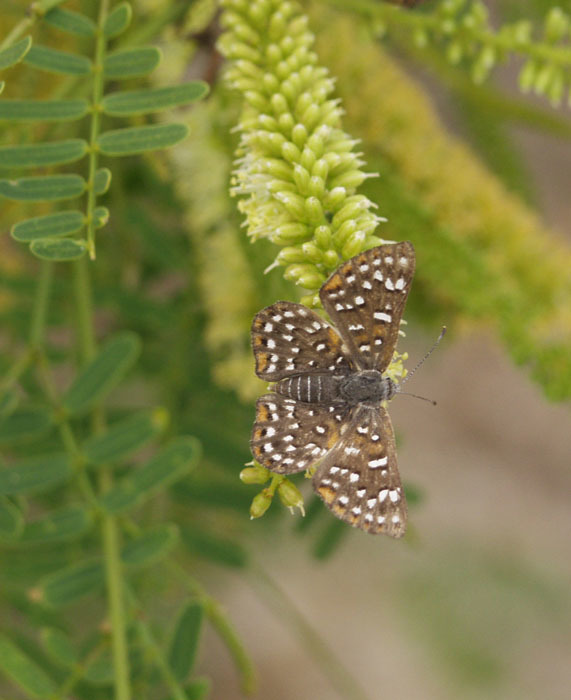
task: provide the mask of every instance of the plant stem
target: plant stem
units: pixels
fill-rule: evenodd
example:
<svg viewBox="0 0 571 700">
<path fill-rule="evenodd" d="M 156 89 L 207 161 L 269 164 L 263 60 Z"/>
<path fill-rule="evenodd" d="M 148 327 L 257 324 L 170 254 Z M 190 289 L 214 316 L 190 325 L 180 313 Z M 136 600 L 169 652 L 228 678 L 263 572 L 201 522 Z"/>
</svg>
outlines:
<svg viewBox="0 0 571 700">
<path fill-rule="evenodd" d="M 503 33 L 487 29 L 459 26 L 453 36 L 481 42 L 485 46 L 491 46 L 501 51 L 506 51 L 531 57 L 537 60 L 560 64 L 563 68 L 571 63 L 571 51 L 567 45 L 552 45 L 546 42 L 538 41 L 528 41 L 524 43 L 515 43 L 513 39 L 509 38 Z M 409 12 L 395 6 L 373 0 L 328 0 L 328 4 L 342 10 L 380 19 L 398 25 L 438 31 L 442 22 L 441 18 L 436 14 Z"/>
<path fill-rule="evenodd" d="M 129 670 L 128 650 L 126 635 L 126 620 L 123 596 L 123 579 L 121 566 L 118 530 L 115 518 L 104 514 L 102 525 L 105 566 L 107 590 L 109 601 L 112 637 L 113 662 L 115 674 L 115 694 L 116 700 L 130 700 L 131 696 Z"/>
<path fill-rule="evenodd" d="M 87 197 L 87 240 L 89 256 L 92 260 L 96 258 L 95 245 L 95 223 L 94 216 L 96 200 L 95 185 L 95 177 L 97 169 L 98 159 L 97 138 L 99 134 L 101 118 L 100 106 L 103 95 L 104 84 L 103 71 L 103 66 L 106 50 L 106 41 L 103 29 L 108 10 L 108 0 L 101 0 L 98 21 L 94 60 L 93 75 L 92 106 L 90 132 L 89 167 Z"/>
<path fill-rule="evenodd" d="M 169 568 L 180 577 L 189 592 L 203 604 L 205 613 L 210 622 L 222 639 L 228 649 L 241 676 L 241 689 L 244 694 L 251 695 L 255 693 L 257 688 L 257 681 L 255 668 L 245 648 L 217 600 L 210 596 L 197 581 L 190 577 L 183 567 L 172 560 L 169 564 Z"/>
<path fill-rule="evenodd" d="M 115 700 L 131 700 L 131 692 L 128 653 L 126 632 L 127 622 L 124 604 L 124 584 L 120 556 L 119 533 L 116 518 L 106 513 L 102 513 L 102 532 L 107 594 L 109 602 L 109 614 L 112 632 L 112 648 L 115 679 Z M 96 354 L 95 337 L 92 320 L 92 300 L 88 266 L 88 261 L 83 258 L 74 263 L 74 295 L 76 306 L 78 329 L 78 341 L 82 362 L 87 362 Z M 103 492 L 110 488 L 112 483 L 112 474 L 108 466 L 102 466 L 98 489 Z M 104 422 L 104 415 L 101 407 L 95 407 L 93 415 L 93 428 L 95 433 L 102 429 Z"/>
<path fill-rule="evenodd" d="M 163 677 L 165 683 L 169 688 L 173 695 L 174 700 L 188 700 L 188 697 L 184 690 L 173 673 L 149 627 L 139 616 L 141 608 L 131 591 L 128 591 L 129 600 L 134 610 L 135 624 L 142 641 L 151 652 L 157 665 L 159 671 Z"/>
<path fill-rule="evenodd" d="M 43 343 L 44 333 L 46 324 L 47 310 L 53 282 L 53 263 L 42 260 L 32 315 L 29 343 L 33 352 L 37 351 Z"/>
<path fill-rule="evenodd" d="M 268 574 L 258 565 L 254 565 L 252 580 L 272 607 L 274 614 L 277 610 L 281 621 L 286 621 L 293 628 L 300 643 L 305 646 L 309 654 L 314 657 L 325 671 L 326 676 L 337 691 L 344 700 L 369 700 L 366 693 L 357 680 L 345 667 L 343 663 L 309 623 L 290 599 Z"/>
<path fill-rule="evenodd" d="M 241 676 L 241 689 L 244 694 L 251 695 L 255 693 L 257 688 L 257 680 L 254 666 L 245 648 L 218 601 L 207 593 L 200 583 L 188 575 L 186 570 L 174 560 L 168 560 L 167 565 L 173 574 L 179 577 L 191 595 L 202 603 L 206 616 L 227 647 Z M 133 535 L 139 535 L 141 531 L 140 527 L 130 518 L 123 518 L 122 521 L 127 532 Z"/>
</svg>

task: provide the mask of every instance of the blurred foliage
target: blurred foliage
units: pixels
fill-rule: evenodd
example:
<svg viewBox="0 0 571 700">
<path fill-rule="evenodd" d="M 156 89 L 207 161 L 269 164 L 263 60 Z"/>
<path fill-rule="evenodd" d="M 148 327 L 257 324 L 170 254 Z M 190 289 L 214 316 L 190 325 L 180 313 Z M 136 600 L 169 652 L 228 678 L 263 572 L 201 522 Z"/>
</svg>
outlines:
<svg viewBox="0 0 571 700">
<path fill-rule="evenodd" d="M 533 201 L 533 190 L 502 130 L 515 121 L 568 139 L 571 132 L 567 118 L 474 83 L 503 56 L 484 52 L 515 33 L 483 31 L 478 44 L 451 19 L 480 12 L 481 3 L 425 2 L 412 11 L 380 3 L 350 2 L 345 9 L 379 20 L 378 24 L 313 5 L 308 26 L 297 4 L 273 2 L 298 28 L 276 21 L 283 41 L 299 39 L 315 99 L 336 135 L 324 150 L 347 149 L 334 164 L 342 191 L 326 207 L 358 203 L 361 229 L 330 230 L 270 211 L 254 197 L 245 206 L 251 226 L 268 216 L 253 245 L 241 229 L 242 217 L 230 192 L 234 154 L 250 149 L 249 176 L 260 176 L 283 205 L 283 191 L 306 197 L 303 171 L 285 171 L 279 155 L 265 172 L 260 161 L 275 146 L 252 129 L 256 96 L 245 110 L 235 89 L 251 90 L 235 60 L 225 83 L 215 43 L 218 34 L 217 7 L 211 0 L 100 4 L 98 17 L 87 4 L 41 0 L 26 10 L 25 3 L 9 3 L 0 19 L 2 81 L 0 97 L 2 230 L 0 265 L 0 447 L 0 674 L 15 698 L 108 698 L 114 685 L 116 697 L 199 698 L 209 695 L 209 681 L 195 674 L 203 625 L 212 625 L 226 645 L 246 694 L 255 688 L 253 665 L 223 609 L 196 579 L 199 558 L 256 575 L 255 549 L 260 530 L 249 523 L 251 489 L 237 478 L 247 460 L 254 399 L 264 388 L 254 375 L 248 333 L 253 313 L 281 297 L 315 303 L 314 290 L 339 261 L 383 239 L 413 240 L 419 261 L 408 317 L 434 328 L 444 321 L 457 333 L 478 323 L 495 329 L 516 363 L 527 366 L 551 400 L 571 396 L 570 249 L 514 191 Z M 544 36 L 505 49 L 543 56 L 528 84 L 555 101 L 568 79 L 566 14 L 530 1 L 526 5 L 531 24 L 544 22 Z M 471 620 L 437 637 L 444 657 L 455 647 L 459 686 L 485 680 L 489 688 L 502 681 L 501 661 L 480 645 Z M 430 65 L 464 115 L 464 129 L 488 166 L 439 121 L 423 87 L 403 69 L 397 58 Z M 329 517 L 318 498 L 311 497 L 293 529 L 316 559 L 327 559 L 355 533 Z M 261 577 L 271 604 L 284 609 L 283 621 L 311 640 L 317 661 L 336 670 L 331 679 L 346 697 L 363 697 L 356 683 L 268 578 Z M 277 480 L 271 484 L 287 507 L 299 505 L 297 491 Z M 264 537 L 278 534 L 283 508 L 266 512 Z M 226 10 L 222 23 L 247 43 L 251 35 Z M 505 21 L 523 27 L 511 1 L 504 0 Z M 277 230 L 280 224 L 304 225 L 302 241 L 285 241 L 296 229 Z M 419 598 L 417 581 L 404 589 L 406 604 Z M 226 34 L 225 51 L 236 58 L 238 38 Z M 412 506 L 423 501 L 413 484 L 407 488 Z M 206 89 L 196 77 L 211 83 L 211 97 L 198 104 Z M 316 179 L 310 197 L 326 202 Z M 277 171 L 286 177 L 278 188 L 269 187 Z M 454 60 L 456 40 L 463 49 L 459 67 Z M 366 176 L 362 156 L 380 179 Z M 161 615 L 160 600 L 169 601 L 168 617 Z M 286 278 L 272 269 L 276 254 Z M 427 592 L 439 581 L 428 572 Z M 90 68 L 106 64 L 107 78 Z"/>
</svg>

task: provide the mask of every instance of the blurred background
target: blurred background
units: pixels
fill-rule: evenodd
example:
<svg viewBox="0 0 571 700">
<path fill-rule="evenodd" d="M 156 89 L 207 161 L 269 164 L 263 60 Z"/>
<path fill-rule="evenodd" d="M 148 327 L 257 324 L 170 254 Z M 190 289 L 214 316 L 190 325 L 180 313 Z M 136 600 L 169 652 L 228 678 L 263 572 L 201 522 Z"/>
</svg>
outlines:
<svg viewBox="0 0 571 700">
<path fill-rule="evenodd" d="M 169 410 L 168 435 L 193 434 L 202 444 L 203 458 L 193 473 L 136 515 L 140 524 L 168 519 L 181 531 L 175 560 L 221 604 L 255 666 L 259 684 L 256 697 L 275 700 L 326 699 L 568 698 L 571 685 L 571 500 L 569 397 L 570 317 L 571 123 L 568 106 L 553 107 L 545 98 L 522 95 L 517 86 L 520 58 L 499 66 L 482 86 L 471 83 L 469 65 L 450 66 L 438 41 L 419 48 L 405 21 L 378 22 L 319 3 L 306 4 L 320 62 L 329 68 L 346 111 L 343 127 L 360 145 L 367 171 L 381 174 L 360 188 L 389 220 L 376 233 L 388 240 L 412 240 L 417 250 L 417 274 L 409 299 L 406 334 L 399 345 L 413 368 L 446 323 L 450 332 L 407 388 L 439 402 L 437 406 L 399 395 L 389 407 L 397 435 L 400 471 L 409 493 L 409 530 L 404 541 L 354 531 L 331 517 L 301 476 L 295 480 L 305 496 L 306 517 L 291 515 L 276 498 L 264 518 L 249 520 L 248 506 L 260 487 L 240 484 L 239 473 L 250 458 L 248 444 L 256 398 L 265 388 L 254 376 L 248 333 L 254 312 L 278 299 L 298 300 L 302 293 L 276 269 L 264 275 L 279 249 L 267 240 L 248 241 L 235 198 L 228 195 L 242 101 L 223 82 L 223 64 L 214 44 L 220 30 L 213 3 L 167 3 L 175 19 L 152 0 L 134 3 L 135 17 L 125 45 L 144 39 L 160 46 L 165 57 L 147 83 L 157 87 L 191 78 L 211 82 L 212 94 L 203 102 L 173 116 L 191 126 L 191 136 L 167 152 L 113 161 L 113 184 L 104 201 L 112 213 L 109 225 L 99 233 L 98 259 L 92 268 L 98 337 L 127 327 L 144 340 L 138 368 L 112 396 L 110 416 L 155 404 Z M 29 550 L 8 543 L 0 555 L 4 590 L 0 625 L 50 668 L 35 637 L 39 625 L 55 624 L 82 641 L 86 624 L 99 631 L 106 618 L 103 594 L 64 607 L 59 618 L 29 597 L 45 576 L 98 550 L 97 534 L 88 533 L 80 540 Z M 7 357 L 25 340 L 37 262 L 6 234 L 1 241 L 2 347 Z M 184 593 L 159 565 L 132 582 L 160 642 L 167 642 Z M 213 700 L 244 698 L 230 652 L 212 627 L 205 623 L 193 675 L 210 677 Z M 72 313 L 69 304 L 70 275 L 60 267 L 47 337 L 59 385 L 69 384 Z M 488 0 L 493 27 L 525 18 L 538 27 L 554 3 L 538 0 Z M 29 77 L 30 67 L 18 67 L 10 96 L 51 96 L 58 86 Z M 112 698 L 112 673 L 83 684 L 71 698 Z M 40 496 L 27 513 L 44 513 L 66 500 L 63 490 Z M 0 215 L 3 232 L 23 215 L 23 205 L 8 203 Z M 21 13 L 22 3 L 12 3 L 0 26 L 4 35 Z M 0 696 L 16 700 L 29 697 L 0 680 Z M 4 143 L 23 142 L 31 133 L 5 131 Z M 42 42 L 61 40 L 53 28 L 40 27 Z M 429 0 L 410 12 L 431 13 L 440 2 Z M 24 446 L 7 447 L 7 461 L 23 454 Z M 138 467 L 146 452 L 134 454 L 125 469 Z M 167 698 L 158 690 L 138 697 Z"/>
</svg>

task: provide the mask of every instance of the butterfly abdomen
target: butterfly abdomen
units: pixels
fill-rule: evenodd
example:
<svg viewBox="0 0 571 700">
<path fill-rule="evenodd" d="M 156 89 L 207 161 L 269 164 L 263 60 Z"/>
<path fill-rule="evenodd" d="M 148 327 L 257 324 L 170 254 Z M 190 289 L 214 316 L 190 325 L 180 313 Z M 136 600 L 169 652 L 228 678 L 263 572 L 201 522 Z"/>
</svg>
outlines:
<svg viewBox="0 0 571 700">
<path fill-rule="evenodd" d="M 274 388 L 276 392 L 294 400 L 309 403 L 325 404 L 329 405 L 340 400 L 339 388 L 343 377 L 329 374 L 311 373 L 293 376 L 279 381 Z"/>
</svg>

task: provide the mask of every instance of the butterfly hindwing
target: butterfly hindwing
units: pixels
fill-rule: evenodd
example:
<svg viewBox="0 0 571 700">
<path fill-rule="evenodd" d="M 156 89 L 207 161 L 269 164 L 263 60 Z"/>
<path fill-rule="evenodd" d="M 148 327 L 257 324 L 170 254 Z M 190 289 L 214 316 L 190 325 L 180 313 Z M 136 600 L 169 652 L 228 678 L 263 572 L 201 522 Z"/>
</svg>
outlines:
<svg viewBox="0 0 571 700">
<path fill-rule="evenodd" d="M 321 287 L 320 296 L 323 305 L 347 346 L 353 359 L 360 369 L 376 369 L 383 373 L 391 361 L 396 345 L 402 316 L 415 269 L 415 253 L 410 241 L 376 247 L 356 256 L 339 267 Z"/>
<path fill-rule="evenodd" d="M 338 441 L 349 409 L 345 406 L 330 406 L 298 402 L 276 393 L 268 393 L 258 399 L 256 407 L 256 419 L 252 433 L 251 446 L 253 456 L 261 465 L 279 474 L 292 474 L 309 468 L 322 458 Z"/>
<path fill-rule="evenodd" d="M 261 310 L 254 318 L 251 331 L 252 344 L 256 363 L 256 375 L 265 381 L 274 382 L 291 375 L 321 370 L 332 371 L 350 368 L 352 364 L 342 346 L 342 341 L 337 332 L 315 312 L 300 304 L 283 300 Z"/>
<path fill-rule="evenodd" d="M 403 535 L 406 527 L 407 507 L 398 470 L 394 434 L 389 414 L 383 406 L 360 405 L 353 413 L 351 421 L 339 441 L 318 466 L 313 478 L 313 484 L 316 491 L 336 516 L 354 526 L 373 534 L 383 533 L 397 538 Z"/>
</svg>

